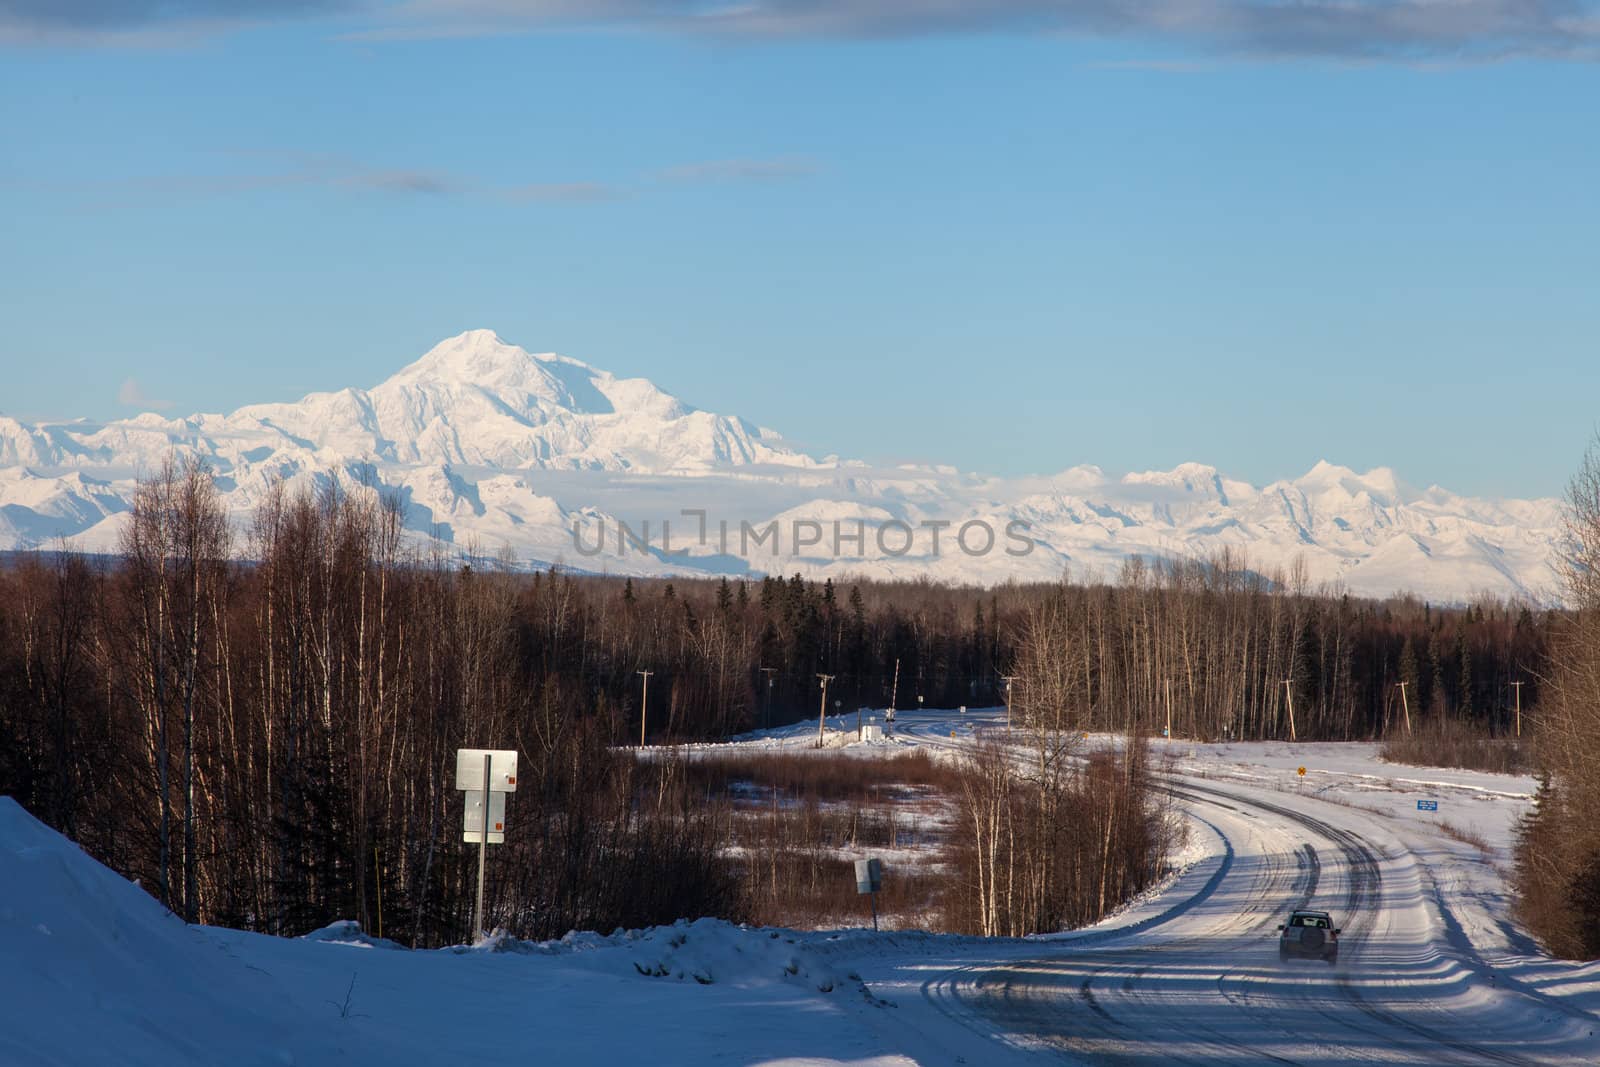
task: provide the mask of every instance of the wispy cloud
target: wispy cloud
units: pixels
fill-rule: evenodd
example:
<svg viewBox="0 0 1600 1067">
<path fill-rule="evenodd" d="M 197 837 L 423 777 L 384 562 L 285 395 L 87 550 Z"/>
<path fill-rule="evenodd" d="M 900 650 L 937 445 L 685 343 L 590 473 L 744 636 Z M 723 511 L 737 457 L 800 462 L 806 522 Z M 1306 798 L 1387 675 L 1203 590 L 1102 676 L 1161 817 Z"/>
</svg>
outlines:
<svg viewBox="0 0 1600 1067">
<path fill-rule="evenodd" d="M 1088 65 L 1089 69 L 1106 70 L 1137 71 L 1176 74 L 1191 74 L 1208 72 L 1216 69 L 1213 65 L 1199 62 L 1168 60 L 1133 60 L 1096 62 Z"/>
<path fill-rule="evenodd" d="M 342 37 L 366 39 L 480 36 L 565 29 L 619 29 L 740 38 L 888 38 L 1000 32 L 1162 42 L 1222 55 L 1261 58 L 1319 57 L 1358 62 L 1480 62 L 1519 57 L 1600 60 L 1600 19 L 1595 0 L 178 0 L 0 0 L 0 41 L 20 43 L 141 44 L 178 40 L 289 19 L 334 19 Z"/>
<path fill-rule="evenodd" d="M 505 184 L 482 181 L 471 176 L 427 169 L 373 167 L 336 155 L 262 150 L 236 150 L 218 154 L 248 164 L 237 171 L 210 174 L 178 173 L 44 182 L 0 177 L 0 188 L 72 190 L 92 206 L 115 207 L 282 190 L 321 188 L 359 194 L 488 200 L 512 204 L 573 204 L 613 202 L 628 199 L 654 182 L 772 181 L 816 172 L 817 164 L 800 158 L 719 160 L 686 164 L 643 174 L 632 183 L 569 181 Z"/>
<path fill-rule="evenodd" d="M 812 160 L 790 158 L 772 159 L 734 159 L 703 161 L 674 166 L 659 171 L 656 176 L 660 180 L 683 182 L 749 181 L 767 181 L 787 179 L 814 174 L 819 169 Z"/>
<path fill-rule="evenodd" d="M 75 182 L 48 181 L 50 190 L 73 190 L 94 205 L 111 206 L 246 194 L 263 190 L 334 189 L 355 194 L 393 195 L 397 197 L 455 197 L 495 192 L 462 175 L 418 168 L 381 168 L 336 155 L 270 150 L 231 150 L 218 155 L 235 166 L 208 173 L 131 174 L 122 178 L 101 178 Z M 43 187 L 41 183 L 14 179 L 2 183 L 17 187 Z"/>
<path fill-rule="evenodd" d="M 170 409 L 174 406 L 171 401 L 156 399 L 149 396 L 135 378 L 129 377 L 123 381 L 117 392 L 117 400 L 119 404 L 136 408 L 142 411 L 161 411 Z"/>
<path fill-rule="evenodd" d="M 442 197 L 474 193 L 478 187 L 470 179 L 431 170 L 375 167 L 342 157 L 307 153 L 268 151 L 232 151 L 219 154 L 250 165 L 216 173 L 176 173 L 100 178 L 75 184 L 51 182 L 51 188 L 76 188 L 91 202 L 111 206 L 301 188 L 321 188 L 400 196 Z"/>
<path fill-rule="evenodd" d="M 452 194 L 464 191 L 465 187 L 457 180 L 449 177 L 420 171 L 400 170 L 376 170 L 372 171 L 359 171 L 336 179 L 336 183 L 348 187 L 433 196 Z"/>
<path fill-rule="evenodd" d="M 615 186 L 594 182 L 570 182 L 566 183 L 537 183 L 509 188 L 501 191 L 503 198 L 516 202 L 600 202 L 624 199 L 629 195 L 626 190 Z"/>
<path fill-rule="evenodd" d="M 158 47 L 182 46 L 210 37 L 286 20 L 300 20 L 366 11 L 369 15 L 394 5 L 375 0 L 155 0 L 0 0 L 0 43 L 53 46 Z"/>
<path fill-rule="evenodd" d="M 405 0 L 384 6 L 362 32 L 367 35 L 444 36 L 511 33 L 562 28 L 615 28 L 740 38 L 891 38 L 995 32 L 1152 41 L 1229 56 L 1267 59 L 1317 57 L 1360 62 L 1482 62 L 1521 56 L 1593 61 L 1600 57 L 1600 19 L 1593 0 L 731 0 L 709 3 L 704 0 Z"/>
</svg>

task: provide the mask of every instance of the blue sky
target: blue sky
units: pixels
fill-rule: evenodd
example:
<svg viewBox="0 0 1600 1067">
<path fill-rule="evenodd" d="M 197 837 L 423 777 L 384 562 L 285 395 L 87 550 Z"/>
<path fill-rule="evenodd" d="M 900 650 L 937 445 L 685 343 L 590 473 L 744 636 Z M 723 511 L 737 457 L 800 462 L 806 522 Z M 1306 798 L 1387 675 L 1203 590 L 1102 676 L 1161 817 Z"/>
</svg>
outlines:
<svg viewBox="0 0 1600 1067">
<path fill-rule="evenodd" d="M 1201 460 L 1258 483 L 1303 472 L 1320 458 L 1477 494 L 1557 494 L 1600 420 L 1600 24 L 1585 4 L 1356 4 L 1366 22 L 1282 21 L 1283 5 L 1221 2 L 1211 23 L 1149 15 L 1184 5 L 1061 5 L 1027 0 L 762 0 L 706 28 L 711 5 L 659 0 L 417 0 L 413 3 L 0 1 L 0 411 L 25 418 L 116 417 L 158 402 L 180 414 L 378 382 L 446 335 L 482 325 L 531 350 L 557 350 L 624 375 L 645 375 L 696 406 L 748 416 L 818 453 L 945 463 L 999 473 L 1042 473 L 1085 462 L 1123 471 Z"/>
</svg>

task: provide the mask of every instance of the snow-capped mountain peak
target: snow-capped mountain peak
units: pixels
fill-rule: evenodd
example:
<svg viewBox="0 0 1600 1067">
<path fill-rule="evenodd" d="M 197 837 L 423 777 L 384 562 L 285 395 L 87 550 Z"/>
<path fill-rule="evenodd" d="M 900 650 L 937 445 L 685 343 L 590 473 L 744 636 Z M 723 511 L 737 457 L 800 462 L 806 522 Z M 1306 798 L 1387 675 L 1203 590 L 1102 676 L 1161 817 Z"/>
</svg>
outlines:
<svg viewBox="0 0 1600 1067">
<path fill-rule="evenodd" d="M 0 550 L 71 536 L 84 548 L 113 548 L 140 472 L 154 470 L 171 451 L 201 455 L 215 468 L 227 504 L 242 527 L 274 478 L 310 488 L 333 480 L 397 492 L 416 535 L 510 547 L 525 559 L 628 573 L 799 571 L 990 582 L 1057 579 L 1064 569 L 1113 574 L 1128 557 L 1207 557 L 1224 547 L 1265 573 L 1303 558 L 1311 574 L 1368 595 L 1410 590 L 1436 600 L 1464 599 L 1481 590 L 1553 600 L 1559 587 L 1551 559 L 1561 520 L 1556 501 L 1472 500 L 1435 487 L 1419 493 L 1382 466 L 1362 474 L 1323 460 L 1301 476 L 1259 488 L 1199 462 L 1111 477 L 1098 467 L 1079 464 L 1047 478 L 997 479 L 919 464 L 883 469 L 856 460 L 808 457 L 742 419 L 695 409 L 642 378 L 622 378 L 566 355 L 533 353 L 484 328 L 445 339 L 376 386 L 310 394 L 295 402 L 249 405 L 226 415 L 31 424 L 0 416 Z M 997 531 L 1022 522 L 1035 550 L 1009 556 L 1010 538 L 983 554 L 931 538 L 901 550 L 902 537 L 853 539 L 855 522 L 919 529 L 983 522 Z M 572 523 L 604 529 L 614 518 L 674 531 L 674 546 L 597 557 L 577 548 Z M 731 523 L 736 544 L 744 520 L 780 528 L 781 546 L 743 554 L 719 532 Z M 705 512 L 705 524 L 684 555 L 685 510 Z"/>
<path fill-rule="evenodd" d="M 611 410 L 602 394 L 596 394 L 592 384 L 600 374 L 582 362 L 552 353 L 534 354 L 502 340 L 493 330 L 471 330 L 444 340 L 374 389 L 374 392 L 412 388 L 475 389 L 497 394 L 523 394 L 574 413 L 603 414 Z"/>
<path fill-rule="evenodd" d="M 1295 486 L 1310 493 L 1337 489 L 1353 497 L 1364 492 L 1387 503 L 1392 503 L 1403 495 L 1415 495 L 1407 487 L 1403 486 L 1392 469 L 1385 467 L 1374 468 L 1361 475 L 1348 467 L 1334 464 L 1326 460 L 1321 460 L 1304 475 L 1292 480 Z"/>
<path fill-rule="evenodd" d="M 551 352 L 533 353 L 501 339 L 492 329 L 473 329 L 447 339 L 370 391 L 378 396 L 410 390 L 439 391 L 458 397 L 470 391 L 491 395 L 524 415 L 544 420 L 560 413 L 576 416 L 633 415 L 659 419 L 679 419 L 696 412 L 646 379 L 622 379 L 579 360 Z"/>
<path fill-rule="evenodd" d="M 295 403 L 245 406 L 222 421 L 236 433 L 276 435 L 285 444 L 402 463 L 446 463 L 506 468 L 633 470 L 659 472 L 758 462 L 804 463 L 806 459 L 781 447 L 740 420 L 695 410 L 643 379 L 621 379 L 575 359 L 551 353 L 533 354 L 487 330 L 472 330 L 446 340 L 374 388 L 312 394 Z"/>
</svg>

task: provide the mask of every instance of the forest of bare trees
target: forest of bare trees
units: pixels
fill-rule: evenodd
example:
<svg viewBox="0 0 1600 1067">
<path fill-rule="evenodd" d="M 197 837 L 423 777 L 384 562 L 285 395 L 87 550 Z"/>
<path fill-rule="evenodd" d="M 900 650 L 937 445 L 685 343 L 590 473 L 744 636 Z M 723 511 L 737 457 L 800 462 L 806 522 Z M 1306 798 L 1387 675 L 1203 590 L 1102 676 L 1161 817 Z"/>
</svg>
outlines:
<svg viewBox="0 0 1600 1067">
<path fill-rule="evenodd" d="M 1371 738 L 1406 729 L 1398 684 L 1406 681 L 1412 720 L 1450 716 L 1502 734 L 1510 728 L 1509 682 L 1522 679 L 1525 711 L 1540 701 L 1536 674 L 1557 615 L 1493 601 L 1443 610 L 1409 599 L 1362 601 L 1309 588 L 1302 575 L 1259 575 L 1242 560 L 1131 563 L 1116 581 L 975 589 L 916 583 L 825 582 L 791 579 L 648 581 L 517 570 L 504 561 L 417 540 L 403 530 L 401 505 L 366 491 L 268 492 L 247 525 L 229 527 L 206 469 L 176 462 L 141 485 L 120 553 L 110 558 L 42 550 L 0 563 L 0 788 L 189 919 L 292 934 L 350 915 L 385 934 L 423 945 L 465 937 L 471 876 L 451 774 L 457 746 L 516 747 L 525 761 L 510 817 L 519 830 L 498 853 L 488 911 L 528 937 L 737 911 L 735 880 L 717 862 L 721 813 L 616 746 L 637 742 L 641 724 L 652 741 L 709 737 L 817 713 L 817 673 L 835 675 L 828 697 L 843 706 L 997 705 L 1006 700 L 1037 742 L 1037 764 L 1015 786 L 1040 791 L 1030 833 L 1047 834 L 1059 808 L 1107 793 L 1082 775 L 1129 775 L 1130 760 L 1070 772 L 1042 726 L 1079 728 L 1204 737 Z M 1021 921 L 991 909 L 975 925 L 1015 929 L 1052 918 L 1053 880 L 1083 874 L 1037 870 Z M 1143 877 L 1137 871 L 1105 871 L 1106 896 Z M 1106 820 L 1149 808 L 1136 796 Z M 643 710 L 640 670 L 653 671 Z"/>
<path fill-rule="evenodd" d="M 1600 440 L 1595 441 L 1568 488 L 1567 591 L 1571 610 L 1553 635 L 1548 679 L 1540 706 L 1536 748 L 1541 773 L 1535 808 L 1522 825 L 1517 851 L 1518 912 L 1550 952 L 1571 958 L 1600 959 L 1600 774 L 1595 773 L 1600 754 Z"/>
<path fill-rule="evenodd" d="M 1163 798 L 1143 735 L 1131 722 L 1119 750 L 1088 752 L 1082 742 L 1094 725 L 1092 689 L 1093 663 L 1088 634 L 1074 614 L 1067 588 L 1050 590 L 1026 610 L 1016 632 L 1010 724 L 1005 735 L 982 742 L 962 779 L 960 803 L 964 849 L 959 865 L 967 888 L 960 898 L 958 925 L 985 936 L 1019 936 L 1093 923 L 1161 876 L 1181 827 Z"/>
</svg>

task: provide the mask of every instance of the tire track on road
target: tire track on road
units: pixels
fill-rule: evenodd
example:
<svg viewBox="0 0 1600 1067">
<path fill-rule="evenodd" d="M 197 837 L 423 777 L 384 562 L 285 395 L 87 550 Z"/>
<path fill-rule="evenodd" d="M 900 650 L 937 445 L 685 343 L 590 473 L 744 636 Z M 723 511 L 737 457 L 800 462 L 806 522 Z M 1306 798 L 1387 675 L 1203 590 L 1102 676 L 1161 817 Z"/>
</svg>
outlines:
<svg viewBox="0 0 1600 1067">
<path fill-rule="evenodd" d="M 946 1014 L 981 1033 L 974 1020 L 999 1008 L 1003 1017 L 994 1021 L 1022 1023 L 1021 1033 L 1099 1063 L 1148 1062 L 1150 1049 L 1159 1048 L 1162 1061 L 1214 1064 L 1253 1061 L 1297 1062 L 1186 1017 L 1182 1035 L 1197 1046 L 1181 1053 L 1140 1033 L 1140 1020 L 1123 1019 L 1095 990 L 1113 973 L 1119 980 L 1112 992 L 1150 1005 L 1141 1020 L 1157 1018 L 1171 1007 L 1171 978 L 1143 957 L 1193 946 L 1208 939 L 1198 934 L 1182 934 L 1156 944 L 1111 951 L 1140 953 L 1133 959 L 1113 959 L 1062 982 L 1031 978 L 1030 969 L 1066 978 L 1062 963 L 1080 967 L 1089 960 L 1058 955 L 1000 965 L 986 964 L 955 969 L 923 985 L 924 993 Z M 1306 996 L 1306 1005 L 1340 1029 L 1373 1040 L 1371 1048 L 1355 1043 L 1323 1045 L 1321 1050 L 1371 1063 L 1377 1047 L 1425 1063 L 1530 1065 L 1534 1060 L 1457 1036 L 1371 1001 L 1347 972 L 1335 976 L 1339 1000 Z M 1381 852 L 1360 835 L 1289 807 L 1184 780 L 1168 783 L 1172 795 L 1193 804 L 1209 804 L 1253 819 L 1259 811 L 1330 841 L 1344 861 L 1346 929 L 1340 956 L 1356 955 L 1382 901 Z M 1288 888 L 1281 883 L 1274 854 L 1287 864 L 1290 851 L 1263 853 L 1265 872 L 1249 890 L 1239 917 L 1268 912 L 1242 931 L 1258 929 L 1285 907 L 1285 900 L 1308 904 L 1322 888 L 1324 863 L 1314 847 L 1307 842 L 1294 852 L 1296 871 Z M 1065 950 L 1090 949 L 1166 924 L 1213 896 L 1226 878 L 1237 874 L 1232 840 L 1218 826 L 1190 812 L 1222 838 L 1226 858 L 1202 889 L 1148 922 L 1056 943 Z M 1244 1010 L 1261 1010 L 1250 998 L 1248 978 L 1232 967 L 1215 979 L 1223 1003 Z M 956 751 L 966 746 L 918 731 L 906 731 L 922 743 Z M 1087 1010 L 1062 1015 L 1063 1000 Z M 1079 1033 L 1064 1029 L 1064 1018 L 1079 1024 Z M 1351 1013 L 1331 1010 L 1340 1002 L 1355 1010 Z M 1301 1042 L 1317 1040 L 1302 1033 Z"/>
<path fill-rule="evenodd" d="M 1211 788 L 1186 783 L 1185 788 L 1249 804 L 1306 827 L 1332 841 L 1344 855 L 1349 873 L 1345 904 L 1347 923 L 1358 936 L 1371 924 L 1374 902 L 1378 897 L 1382 882 L 1382 872 L 1374 849 L 1363 837 L 1308 814 L 1265 801 L 1247 798 Z M 1347 972 L 1340 972 L 1336 980 L 1348 1001 L 1369 1018 L 1469 1057 L 1468 1063 L 1493 1062 L 1521 1067 L 1533 1063 L 1521 1057 L 1457 1038 L 1373 1003 L 1360 990 Z"/>
</svg>

